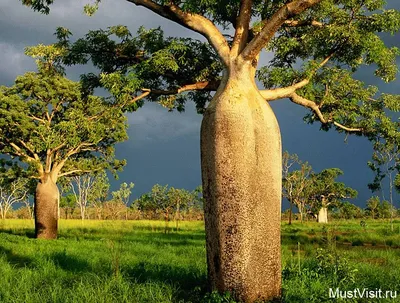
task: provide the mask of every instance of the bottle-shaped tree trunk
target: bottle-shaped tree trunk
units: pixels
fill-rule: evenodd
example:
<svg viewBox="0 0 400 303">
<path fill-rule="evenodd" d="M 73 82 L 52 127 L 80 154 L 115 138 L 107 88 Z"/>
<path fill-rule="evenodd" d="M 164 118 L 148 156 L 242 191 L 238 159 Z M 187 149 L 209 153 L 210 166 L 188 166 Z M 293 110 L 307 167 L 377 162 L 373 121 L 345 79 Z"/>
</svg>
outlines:
<svg viewBox="0 0 400 303">
<path fill-rule="evenodd" d="M 318 223 L 328 223 L 328 211 L 327 207 L 321 207 L 318 213 Z"/>
<path fill-rule="evenodd" d="M 35 234 L 36 238 L 50 239 L 54 239 L 57 237 L 58 219 L 58 211 L 59 191 L 57 186 L 50 174 L 45 174 L 41 179 L 38 184 L 36 188 L 35 197 Z"/>
<path fill-rule="evenodd" d="M 201 130 L 201 151 L 203 194 L 205 198 L 205 206 L 206 244 L 209 281 L 212 289 L 222 292 L 231 290 L 238 300 L 249 302 L 272 299 L 281 295 L 281 259 L 280 234 L 282 161 L 280 132 L 275 116 L 267 102 L 260 95 L 254 81 L 254 69 L 249 62 L 231 65 L 225 74 L 220 86 L 204 115 Z"/>
</svg>

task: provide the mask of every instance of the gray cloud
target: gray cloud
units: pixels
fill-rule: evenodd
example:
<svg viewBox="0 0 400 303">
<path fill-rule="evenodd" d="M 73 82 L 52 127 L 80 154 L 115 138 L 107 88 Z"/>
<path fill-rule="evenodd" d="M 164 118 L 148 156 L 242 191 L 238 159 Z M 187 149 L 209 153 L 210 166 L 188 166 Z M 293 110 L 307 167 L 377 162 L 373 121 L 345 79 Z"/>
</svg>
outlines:
<svg viewBox="0 0 400 303">
<path fill-rule="evenodd" d="M 173 112 L 169 112 L 164 108 L 157 104 L 151 103 L 147 103 L 141 109 L 134 113 L 128 115 L 128 122 L 130 126 L 129 135 L 132 140 L 136 143 L 155 142 L 165 142 L 178 137 L 191 136 L 198 133 L 201 120 L 201 116 L 195 113 L 195 109 L 192 103 L 186 104 L 186 113 Z"/>
</svg>

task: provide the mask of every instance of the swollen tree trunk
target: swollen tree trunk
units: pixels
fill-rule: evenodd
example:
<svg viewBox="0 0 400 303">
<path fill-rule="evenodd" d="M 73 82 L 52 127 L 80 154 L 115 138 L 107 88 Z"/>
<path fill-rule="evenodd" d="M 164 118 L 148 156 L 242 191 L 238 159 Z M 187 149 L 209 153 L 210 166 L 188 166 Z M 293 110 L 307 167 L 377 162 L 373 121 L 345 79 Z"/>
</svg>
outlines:
<svg viewBox="0 0 400 303">
<path fill-rule="evenodd" d="M 274 114 L 269 105 L 260 95 L 254 81 L 254 68 L 248 63 L 232 65 L 224 77 L 219 88 L 204 115 L 201 130 L 201 156 L 206 234 L 206 244 L 209 282 L 212 289 L 222 292 L 231 291 L 239 301 L 251 302 L 279 297 L 281 292 L 281 263 L 280 238 L 282 159 L 280 131 Z"/>
<path fill-rule="evenodd" d="M 327 207 L 321 207 L 318 214 L 318 223 L 328 223 L 328 211 Z"/>
<path fill-rule="evenodd" d="M 58 215 L 58 209 L 59 191 L 57 186 L 53 180 L 47 173 L 40 181 L 37 186 L 35 194 L 35 238 L 54 239 L 57 237 Z"/>
</svg>

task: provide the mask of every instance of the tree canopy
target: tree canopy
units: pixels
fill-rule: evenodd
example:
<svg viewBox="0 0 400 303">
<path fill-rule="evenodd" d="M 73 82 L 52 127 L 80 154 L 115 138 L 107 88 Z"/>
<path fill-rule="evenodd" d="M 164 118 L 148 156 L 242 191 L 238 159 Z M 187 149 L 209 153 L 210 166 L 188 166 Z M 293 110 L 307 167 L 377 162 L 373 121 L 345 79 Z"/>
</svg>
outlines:
<svg viewBox="0 0 400 303">
<path fill-rule="evenodd" d="M 134 38 L 126 26 L 119 25 L 103 30 L 90 31 L 86 36 L 72 43 L 70 30 L 59 27 L 56 32 L 59 42 L 55 45 L 65 51 L 63 61 L 67 64 L 83 64 L 90 61 L 101 70 L 99 75 L 89 74 L 82 76 L 83 84 L 90 92 L 94 87 L 103 86 L 118 98 L 136 98 L 137 103 L 129 103 L 135 108 L 141 104 L 139 100 L 156 100 L 168 108 L 183 110 L 186 100 L 194 100 L 199 112 L 203 112 L 207 102 L 213 97 L 210 92 L 217 90 L 223 68 L 227 63 L 227 54 L 233 52 L 237 43 L 242 42 L 241 55 L 245 58 L 255 57 L 263 49 L 273 52 L 274 57 L 267 65 L 259 68 L 256 76 L 264 88 L 259 90 L 267 101 L 286 98 L 311 110 L 305 119 L 309 123 L 320 122 L 323 130 L 332 128 L 365 136 L 372 140 L 383 137 L 395 137 L 398 130 L 397 122 L 391 120 L 385 111 L 399 111 L 399 96 L 379 93 L 377 87 L 366 85 L 355 78 L 354 73 L 364 65 L 375 65 L 375 75 L 386 81 L 393 81 L 397 73 L 396 57 L 399 53 L 399 49 L 386 47 L 379 33 L 386 32 L 393 34 L 400 29 L 400 13 L 393 9 L 385 9 L 386 1 L 358 0 L 235 1 L 162 1 L 132 0 L 128 2 L 147 8 L 158 14 L 205 36 L 209 43 L 187 38 L 164 37 L 161 28 L 147 30 L 142 27 Z M 23 1 L 24 4 L 44 13 L 49 13 L 49 6 L 54 1 Z M 246 39 L 239 39 L 240 32 L 246 32 Z M 235 36 L 230 35 L 232 28 L 236 32 Z M 251 12 L 246 18 L 244 12 Z M 216 25 L 221 26 L 223 30 L 219 30 Z"/>
<path fill-rule="evenodd" d="M 27 48 L 27 54 L 37 58 L 38 72 L 28 72 L 16 78 L 14 85 L 10 87 L 0 86 L 0 153 L 8 155 L 14 160 L 10 164 L 21 164 L 21 162 L 28 164 L 26 172 L 28 176 L 39 179 L 49 173 L 56 183 L 58 177 L 83 173 L 108 168 L 113 170 L 121 168 L 125 162 L 114 159 L 114 145 L 127 139 L 127 128 L 126 119 L 120 106 L 116 106 L 113 99 L 108 99 L 90 95 L 82 96 L 81 91 L 81 85 L 64 77 L 62 67 L 57 61 L 60 56 L 57 48 L 41 46 Z"/>
</svg>

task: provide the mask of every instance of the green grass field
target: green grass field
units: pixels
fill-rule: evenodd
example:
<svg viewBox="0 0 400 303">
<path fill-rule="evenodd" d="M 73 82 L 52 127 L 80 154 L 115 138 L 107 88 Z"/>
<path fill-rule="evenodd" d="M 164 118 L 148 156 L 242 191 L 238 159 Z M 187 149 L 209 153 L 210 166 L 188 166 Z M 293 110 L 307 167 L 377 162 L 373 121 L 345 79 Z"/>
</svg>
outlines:
<svg viewBox="0 0 400 303">
<path fill-rule="evenodd" d="M 152 302 L 233 302 L 228 294 L 220 296 L 206 291 L 206 265 L 204 231 L 203 222 L 181 222 L 179 232 L 174 231 L 171 221 L 169 233 L 164 233 L 165 222 L 147 221 L 95 221 L 61 220 L 59 224 L 59 239 L 55 241 L 33 240 L 33 220 L 5 220 L 0 223 L 0 302 Z M 290 226 L 282 222 L 283 302 L 400 302 L 400 222 L 395 222 L 393 232 L 386 221 L 366 221 L 366 226 L 361 226 L 360 221 L 332 222 L 326 226 L 315 223 L 296 223 Z M 363 299 L 329 299 L 329 288 L 349 290 L 356 288 L 374 290 L 379 289 L 397 291 L 397 299 Z"/>
</svg>

